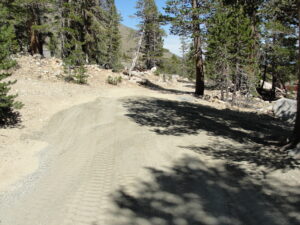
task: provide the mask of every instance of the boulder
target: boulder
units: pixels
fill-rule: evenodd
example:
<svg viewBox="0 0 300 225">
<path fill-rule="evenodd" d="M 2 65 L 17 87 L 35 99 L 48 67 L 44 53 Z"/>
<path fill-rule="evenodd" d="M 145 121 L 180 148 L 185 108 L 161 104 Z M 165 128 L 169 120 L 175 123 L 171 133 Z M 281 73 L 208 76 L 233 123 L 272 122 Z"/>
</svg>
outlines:
<svg viewBox="0 0 300 225">
<path fill-rule="evenodd" d="M 260 85 L 264 84 L 262 88 L 265 90 L 272 90 L 272 84 L 268 82 L 265 81 L 264 83 L 263 80 L 260 80 Z"/>
<path fill-rule="evenodd" d="M 157 67 L 153 67 L 152 69 L 151 67 L 151 73 L 155 73 L 157 71 Z"/>
<path fill-rule="evenodd" d="M 132 71 L 131 74 L 133 76 L 135 76 L 139 77 L 143 75 L 143 73 L 138 71 Z"/>
<path fill-rule="evenodd" d="M 42 59 L 42 55 L 38 54 L 35 54 L 31 57 L 33 57 L 33 59 L 37 60 L 41 60 Z"/>
<path fill-rule="evenodd" d="M 297 101 L 295 100 L 284 98 L 283 98 L 276 101 L 273 106 L 273 111 L 276 117 L 280 118 L 289 122 L 292 123 L 294 122 L 296 118 L 297 106 Z"/>
<path fill-rule="evenodd" d="M 171 78 L 173 82 L 177 82 L 179 80 L 180 76 L 178 75 L 172 75 Z"/>
<path fill-rule="evenodd" d="M 298 144 L 295 148 L 288 151 L 288 155 L 294 158 L 295 159 L 300 160 L 300 144 Z"/>
</svg>

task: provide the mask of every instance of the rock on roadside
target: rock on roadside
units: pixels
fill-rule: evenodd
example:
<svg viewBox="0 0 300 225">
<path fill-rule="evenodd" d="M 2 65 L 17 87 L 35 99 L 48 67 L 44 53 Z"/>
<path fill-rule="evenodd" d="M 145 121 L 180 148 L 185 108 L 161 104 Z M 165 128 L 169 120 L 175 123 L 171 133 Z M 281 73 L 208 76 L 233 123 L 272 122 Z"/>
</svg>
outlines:
<svg viewBox="0 0 300 225">
<path fill-rule="evenodd" d="M 277 100 L 273 106 L 273 111 L 276 117 L 289 122 L 292 123 L 294 122 L 296 118 L 297 106 L 297 101 L 295 100 L 284 98 Z"/>
<path fill-rule="evenodd" d="M 289 150 L 288 155 L 294 158 L 295 159 L 300 160 L 300 145 L 299 143 L 296 147 L 296 148 Z"/>
</svg>

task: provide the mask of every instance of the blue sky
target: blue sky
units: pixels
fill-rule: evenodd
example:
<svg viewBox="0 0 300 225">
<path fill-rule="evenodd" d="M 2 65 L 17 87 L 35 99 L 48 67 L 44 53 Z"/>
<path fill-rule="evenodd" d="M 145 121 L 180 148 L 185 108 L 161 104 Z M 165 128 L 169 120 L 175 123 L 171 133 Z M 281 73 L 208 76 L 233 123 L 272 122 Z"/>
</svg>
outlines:
<svg viewBox="0 0 300 225">
<path fill-rule="evenodd" d="M 136 2 L 136 0 L 114 0 L 116 1 L 116 5 L 120 14 L 122 15 L 122 21 L 121 23 L 127 26 L 132 28 L 137 29 L 138 20 L 139 19 L 130 17 L 134 15 L 136 10 L 135 8 Z M 180 50 L 180 41 L 178 36 L 170 35 L 168 26 L 164 27 L 168 36 L 164 38 L 164 47 L 168 49 L 172 52 L 178 55 L 181 55 Z M 159 9 L 159 10 L 163 12 L 163 8 L 165 4 L 165 0 L 156 0 L 156 3 Z"/>
</svg>

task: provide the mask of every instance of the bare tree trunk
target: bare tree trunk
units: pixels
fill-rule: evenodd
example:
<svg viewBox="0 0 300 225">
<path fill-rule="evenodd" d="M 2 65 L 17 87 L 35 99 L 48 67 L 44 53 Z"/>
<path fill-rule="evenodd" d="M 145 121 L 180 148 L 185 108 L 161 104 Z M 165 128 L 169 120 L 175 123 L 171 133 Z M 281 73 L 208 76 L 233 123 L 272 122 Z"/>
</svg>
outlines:
<svg viewBox="0 0 300 225">
<path fill-rule="evenodd" d="M 239 63 L 236 64 L 235 79 L 234 84 L 234 88 L 232 96 L 232 105 L 236 105 L 236 100 L 237 96 L 236 94 L 238 89 L 239 81 Z"/>
<path fill-rule="evenodd" d="M 226 83 L 226 80 L 222 78 L 221 79 L 221 100 L 224 101 L 225 99 L 224 95 L 226 86 L 225 81 Z"/>
<path fill-rule="evenodd" d="M 129 77 L 133 76 L 132 75 L 132 72 L 135 66 L 138 59 L 140 50 L 141 48 L 142 42 L 144 37 L 145 29 L 143 28 L 138 44 L 138 45 L 135 55 L 133 59 L 132 64 L 129 70 Z"/>
<path fill-rule="evenodd" d="M 229 67 L 227 63 L 226 68 L 226 72 L 225 76 L 226 82 L 226 103 L 228 101 L 229 97 Z"/>
<path fill-rule="evenodd" d="M 300 47 L 299 45 L 298 63 L 298 83 L 297 100 L 297 110 L 296 121 L 293 134 L 294 143 L 296 144 L 300 142 Z M 298 13 L 298 17 L 300 21 L 300 1 L 300 0 L 298 0 L 297 3 Z M 299 31 L 300 29 L 300 23 L 299 21 L 298 27 L 299 25 Z M 299 33 L 299 42 L 300 40 L 300 31 Z"/>
<path fill-rule="evenodd" d="M 264 64 L 263 69 L 262 82 L 258 84 L 260 84 L 259 89 L 262 90 L 263 90 L 267 77 L 267 73 L 268 65 L 267 61 L 268 59 L 268 55 L 269 54 L 265 53 L 264 54 L 263 64 Z"/>
<path fill-rule="evenodd" d="M 194 12 L 192 17 L 193 23 L 193 30 L 195 54 L 196 75 L 196 84 L 195 95 L 203 96 L 204 94 L 204 72 L 203 59 L 202 55 L 203 55 L 202 51 L 201 42 L 201 31 L 200 27 L 199 16 L 197 12 L 196 13 L 196 9 L 200 8 L 198 6 L 198 0 L 193 0 L 192 5 L 193 10 L 194 8 Z"/>
<path fill-rule="evenodd" d="M 222 64 L 222 68 L 221 71 L 222 69 L 221 80 L 221 100 L 224 101 L 225 99 L 225 95 L 227 87 L 227 76 L 226 78 L 227 69 L 225 64 Z"/>
<path fill-rule="evenodd" d="M 270 95 L 270 97 L 269 101 L 271 101 L 275 99 L 276 99 L 276 90 L 277 82 L 277 78 L 273 69 L 272 76 L 272 87 Z"/>
</svg>

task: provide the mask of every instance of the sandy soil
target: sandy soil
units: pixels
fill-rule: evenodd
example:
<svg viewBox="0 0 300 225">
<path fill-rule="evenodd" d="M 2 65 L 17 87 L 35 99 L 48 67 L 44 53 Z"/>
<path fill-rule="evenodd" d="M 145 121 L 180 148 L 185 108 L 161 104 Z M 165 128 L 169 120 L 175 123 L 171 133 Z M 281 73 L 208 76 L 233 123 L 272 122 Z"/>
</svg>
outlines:
<svg viewBox="0 0 300 225">
<path fill-rule="evenodd" d="M 108 72 L 98 71 L 99 77 L 94 76 L 90 86 L 82 86 L 28 76 L 20 77 L 21 71 L 17 71 L 12 78 L 18 78 L 18 82 L 12 90 L 19 93 L 19 99 L 26 105 L 21 111 L 23 121 L 20 127 L 0 129 L 0 225 L 70 225 L 85 224 L 89 225 L 130 224 L 152 225 L 219 224 L 300 224 L 300 196 L 299 167 L 298 163 L 275 150 L 270 144 L 284 135 L 286 127 L 271 117 L 250 112 L 229 110 L 226 105 L 209 103 L 195 98 L 184 92 L 192 89 L 182 83 L 171 86 L 172 91 L 165 89 L 146 89 L 125 81 L 120 87 L 114 87 L 104 84 Z"/>
</svg>

